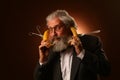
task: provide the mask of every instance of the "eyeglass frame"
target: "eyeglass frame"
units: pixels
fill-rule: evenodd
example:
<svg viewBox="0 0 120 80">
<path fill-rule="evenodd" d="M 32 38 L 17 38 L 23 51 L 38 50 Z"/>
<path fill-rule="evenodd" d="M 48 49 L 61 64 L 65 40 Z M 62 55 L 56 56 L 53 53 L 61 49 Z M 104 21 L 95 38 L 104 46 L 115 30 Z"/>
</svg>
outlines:
<svg viewBox="0 0 120 80">
<path fill-rule="evenodd" d="M 55 27 L 49 27 L 48 25 L 48 30 L 51 32 L 53 32 L 53 30 L 56 31 L 60 31 L 60 29 L 65 27 L 65 24 L 63 23 L 58 23 L 60 24 L 53 26 Z"/>
</svg>

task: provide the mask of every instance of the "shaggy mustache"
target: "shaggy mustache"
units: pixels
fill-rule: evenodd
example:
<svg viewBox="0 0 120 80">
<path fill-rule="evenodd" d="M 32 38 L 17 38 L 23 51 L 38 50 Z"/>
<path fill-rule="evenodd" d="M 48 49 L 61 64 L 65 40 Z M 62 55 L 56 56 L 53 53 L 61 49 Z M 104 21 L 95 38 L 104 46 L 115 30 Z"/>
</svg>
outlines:
<svg viewBox="0 0 120 80">
<path fill-rule="evenodd" d="M 52 51 L 55 52 L 60 52 L 64 50 L 69 46 L 68 43 L 69 38 L 67 37 L 58 37 L 57 36 L 53 37 L 53 39 L 51 41 L 52 44 L 54 44 L 52 47 Z"/>
</svg>

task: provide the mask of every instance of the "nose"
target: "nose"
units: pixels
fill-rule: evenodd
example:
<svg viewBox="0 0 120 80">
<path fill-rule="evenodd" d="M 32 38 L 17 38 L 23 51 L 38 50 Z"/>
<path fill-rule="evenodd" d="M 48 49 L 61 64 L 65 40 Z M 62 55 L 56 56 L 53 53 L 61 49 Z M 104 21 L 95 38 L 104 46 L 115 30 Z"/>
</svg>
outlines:
<svg viewBox="0 0 120 80">
<path fill-rule="evenodd" d="M 52 34 L 52 36 L 57 36 L 57 34 L 55 30 L 56 29 L 53 29 Z"/>
</svg>

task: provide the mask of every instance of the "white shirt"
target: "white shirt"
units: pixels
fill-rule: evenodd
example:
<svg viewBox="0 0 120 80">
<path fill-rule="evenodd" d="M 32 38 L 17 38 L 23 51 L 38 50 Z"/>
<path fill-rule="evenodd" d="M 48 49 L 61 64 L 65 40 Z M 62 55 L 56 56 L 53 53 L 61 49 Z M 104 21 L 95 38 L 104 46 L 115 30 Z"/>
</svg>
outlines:
<svg viewBox="0 0 120 80">
<path fill-rule="evenodd" d="M 62 76 L 63 80 L 70 80 L 70 77 L 72 64 L 73 54 L 72 56 L 73 50 L 72 49 L 68 49 L 68 50 L 62 53 L 60 53 L 60 59 L 61 63 L 60 61 L 61 67 Z M 81 59 L 83 59 L 85 51 L 84 53 L 84 50 L 82 50 L 80 54 L 76 56 L 79 57 Z"/>
</svg>

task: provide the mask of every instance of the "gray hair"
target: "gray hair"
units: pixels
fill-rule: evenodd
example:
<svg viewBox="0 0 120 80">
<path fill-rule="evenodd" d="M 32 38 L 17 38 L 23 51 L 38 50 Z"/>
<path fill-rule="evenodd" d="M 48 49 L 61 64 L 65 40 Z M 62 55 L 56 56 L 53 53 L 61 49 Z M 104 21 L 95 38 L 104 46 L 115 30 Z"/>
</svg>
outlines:
<svg viewBox="0 0 120 80">
<path fill-rule="evenodd" d="M 58 17 L 66 26 L 67 27 L 72 27 L 70 26 L 74 27 L 77 27 L 76 23 L 73 17 L 70 16 L 66 10 L 57 10 L 53 12 L 46 17 L 46 20 L 47 22 L 52 19 L 56 17 Z"/>
</svg>

